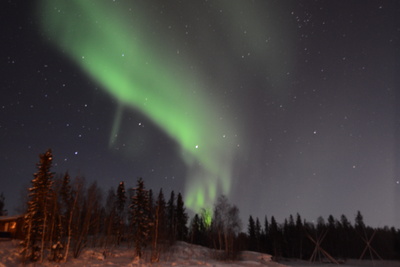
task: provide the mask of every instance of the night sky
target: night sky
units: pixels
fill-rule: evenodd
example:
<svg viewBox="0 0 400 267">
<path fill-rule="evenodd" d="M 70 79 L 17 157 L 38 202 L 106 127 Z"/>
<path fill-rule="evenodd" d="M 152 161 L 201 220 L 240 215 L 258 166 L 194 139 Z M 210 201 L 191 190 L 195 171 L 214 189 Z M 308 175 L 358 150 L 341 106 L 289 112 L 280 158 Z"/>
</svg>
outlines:
<svg viewBox="0 0 400 267">
<path fill-rule="evenodd" d="M 211 207 L 218 195 L 224 194 L 238 207 L 245 226 L 250 214 L 263 220 L 265 215 L 274 216 L 278 222 L 297 212 L 309 222 L 331 214 L 338 220 L 343 213 L 353 222 L 358 209 L 363 214 L 365 223 L 374 226 L 400 226 L 400 147 L 399 140 L 400 118 L 399 99 L 400 1 L 288 1 L 274 0 L 165 1 L 79 0 L 8 1 L 2 5 L 1 17 L 0 177 L 0 192 L 4 192 L 8 213 L 16 215 L 22 193 L 29 186 L 39 160 L 38 155 L 51 147 L 54 155 L 53 171 L 60 176 L 67 170 L 72 177 L 84 176 L 89 183 L 96 180 L 105 192 L 123 181 L 130 187 L 135 186 L 138 177 L 143 177 L 146 186 L 156 192 L 162 187 L 167 196 L 171 190 L 182 192 L 188 209 L 197 212 L 203 207 Z"/>
</svg>

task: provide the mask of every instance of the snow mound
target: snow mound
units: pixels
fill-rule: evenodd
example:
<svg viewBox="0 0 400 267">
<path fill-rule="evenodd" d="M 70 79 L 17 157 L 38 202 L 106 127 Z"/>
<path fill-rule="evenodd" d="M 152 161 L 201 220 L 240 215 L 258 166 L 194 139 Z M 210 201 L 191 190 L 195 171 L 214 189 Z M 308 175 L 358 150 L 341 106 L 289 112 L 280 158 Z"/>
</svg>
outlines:
<svg viewBox="0 0 400 267">
<path fill-rule="evenodd" d="M 166 258 L 159 266 L 216 266 L 214 267 L 223 266 L 255 266 L 278 267 L 285 267 L 285 265 L 279 264 L 271 260 L 271 255 L 247 251 L 241 252 L 238 256 L 239 260 L 233 261 L 221 261 L 215 260 L 218 251 L 197 245 L 189 244 L 185 242 L 178 242 L 173 246 L 171 247 L 170 252 L 171 253 L 170 258 Z"/>
<path fill-rule="evenodd" d="M 184 266 L 199 266 L 222 267 L 230 266 L 237 267 L 251 267 L 255 266 L 268 267 L 285 267 L 287 266 L 271 261 L 271 255 L 246 251 L 240 253 L 238 261 L 219 261 L 215 259 L 218 251 L 204 247 L 183 242 L 178 242 L 172 246 L 165 246 L 159 256 L 159 262 L 150 263 L 151 253 L 150 247 L 145 250 L 143 259 L 134 259 L 134 252 L 133 248 L 121 247 L 111 249 L 97 248 L 88 248 L 83 251 L 78 259 L 74 259 L 71 254 L 66 263 L 58 263 L 47 261 L 47 260 L 42 263 L 33 263 L 25 265 L 21 264 L 18 245 L 20 241 L 14 240 L 8 240 L 6 241 L 0 240 L 0 267 L 17 266 L 31 267 L 35 266 L 57 266 L 72 267 L 77 266 L 81 267 L 90 266 L 125 266 L 129 267 L 140 266 L 154 266 L 158 267 L 171 266 L 177 267 Z"/>
<path fill-rule="evenodd" d="M 272 262 L 272 256 L 268 254 L 258 253 L 259 252 L 246 251 L 242 251 L 240 257 L 242 261 L 244 261 L 257 263 L 266 264 L 267 266 L 268 262 L 270 266 L 271 265 L 276 262 Z M 283 266 L 282 264 L 281 266 Z"/>
</svg>

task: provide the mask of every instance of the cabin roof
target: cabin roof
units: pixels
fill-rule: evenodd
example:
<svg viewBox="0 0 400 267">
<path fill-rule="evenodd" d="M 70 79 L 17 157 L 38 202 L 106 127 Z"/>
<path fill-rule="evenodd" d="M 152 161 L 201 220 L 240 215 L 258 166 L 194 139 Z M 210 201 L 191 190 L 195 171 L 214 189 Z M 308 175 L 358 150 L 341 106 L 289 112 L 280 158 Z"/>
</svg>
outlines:
<svg viewBox="0 0 400 267">
<path fill-rule="evenodd" d="M 24 217 L 24 215 L 15 215 L 13 216 L 0 216 L 0 222 L 5 221 L 14 221 Z"/>
</svg>

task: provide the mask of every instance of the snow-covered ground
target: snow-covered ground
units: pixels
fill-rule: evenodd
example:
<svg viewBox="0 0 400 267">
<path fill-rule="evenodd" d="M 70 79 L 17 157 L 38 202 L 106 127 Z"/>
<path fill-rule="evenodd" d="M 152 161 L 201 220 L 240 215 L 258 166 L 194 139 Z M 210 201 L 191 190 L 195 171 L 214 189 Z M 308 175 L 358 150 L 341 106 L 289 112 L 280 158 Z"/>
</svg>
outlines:
<svg viewBox="0 0 400 267">
<path fill-rule="evenodd" d="M 283 262 L 286 266 L 295 267 L 332 267 L 336 266 L 343 267 L 400 267 L 400 262 L 398 261 L 383 261 L 377 260 L 373 261 L 369 260 L 348 260 L 344 263 L 339 265 L 330 263 L 311 263 L 307 261 L 297 261 Z"/>
<path fill-rule="evenodd" d="M 153 266 L 161 267 L 166 266 L 231 266 L 237 267 L 248 266 L 287 267 L 284 265 L 271 261 L 270 255 L 252 252 L 244 252 L 240 260 L 232 262 L 224 262 L 213 259 L 213 255 L 215 255 L 215 251 L 201 246 L 193 245 L 183 242 L 179 242 L 160 255 L 160 261 L 156 263 L 150 263 L 150 252 L 146 253 L 143 260 L 140 262 L 133 260 L 133 249 L 124 247 L 107 251 L 105 253 L 104 249 L 98 248 L 85 250 L 77 259 L 70 257 L 66 263 L 58 264 L 46 261 L 40 264 L 31 264 L 27 266 L 77 266 L 81 267 L 86 266 Z M 11 241 L 0 241 L 0 267 L 7 266 L 23 266 L 20 262 L 20 258 L 17 247 L 18 241 L 13 240 Z"/>
<path fill-rule="evenodd" d="M 85 250 L 78 259 L 70 257 L 66 263 L 58 264 L 46 261 L 42 263 L 23 265 L 20 261 L 20 257 L 18 253 L 18 246 L 19 241 L 13 240 L 0 240 L 0 267 L 7 266 L 62 266 L 69 267 L 77 266 L 81 267 L 88 266 L 153 266 L 161 267 L 166 266 L 208 266 L 223 267 L 227 266 L 240 267 L 251 267 L 255 266 L 276 267 L 286 267 L 290 266 L 297 267 L 321 267 L 338 266 L 333 264 L 310 263 L 306 261 L 289 261 L 281 263 L 273 262 L 270 255 L 253 252 L 242 252 L 240 260 L 229 262 L 218 261 L 214 259 L 215 251 L 207 248 L 182 242 L 179 242 L 166 251 L 161 254 L 159 263 L 149 263 L 150 251 L 146 254 L 145 259 L 140 262 L 133 260 L 133 248 L 121 248 L 105 251 L 99 248 Z M 339 266 L 348 267 L 374 266 L 381 267 L 400 267 L 400 262 L 382 261 L 351 261 Z"/>
</svg>

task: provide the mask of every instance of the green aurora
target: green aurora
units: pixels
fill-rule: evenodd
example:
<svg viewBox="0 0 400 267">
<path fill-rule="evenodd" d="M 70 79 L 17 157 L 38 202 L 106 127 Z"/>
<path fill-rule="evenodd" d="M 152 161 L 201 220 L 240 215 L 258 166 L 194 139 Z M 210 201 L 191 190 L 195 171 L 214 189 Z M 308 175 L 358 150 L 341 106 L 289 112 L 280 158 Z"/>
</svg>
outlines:
<svg viewBox="0 0 400 267">
<path fill-rule="evenodd" d="M 128 7 L 118 2 L 107 1 L 53 0 L 43 0 L 39 8 L 42 29 L 50 42 L 54 44 L 86 73 L 114 98 L 117 103 L 116 114 L 110 136 L 110 147 L 115 142 L 119 131 L 123 109 L 128 108 L 143 113 L 180 146 L 182 159 L 188 168 L 184 195 L 186 206 L 196 212 L 205 207 L 210 208 L 219 194 L 229 195 L 231 187 L 231 174 L 235 150 L 239 141 L 233 123 L 220 107 L 217 97 L 208 93 L 213 86 L 204 82 L 200 74 L 196 73 L 188 67 L 190 55 L 179 62 L 176 55 L 166 53 L 162 44 L 156 43 L 142 27 L 147 19 L 139 7 Z"/>
</svg>

